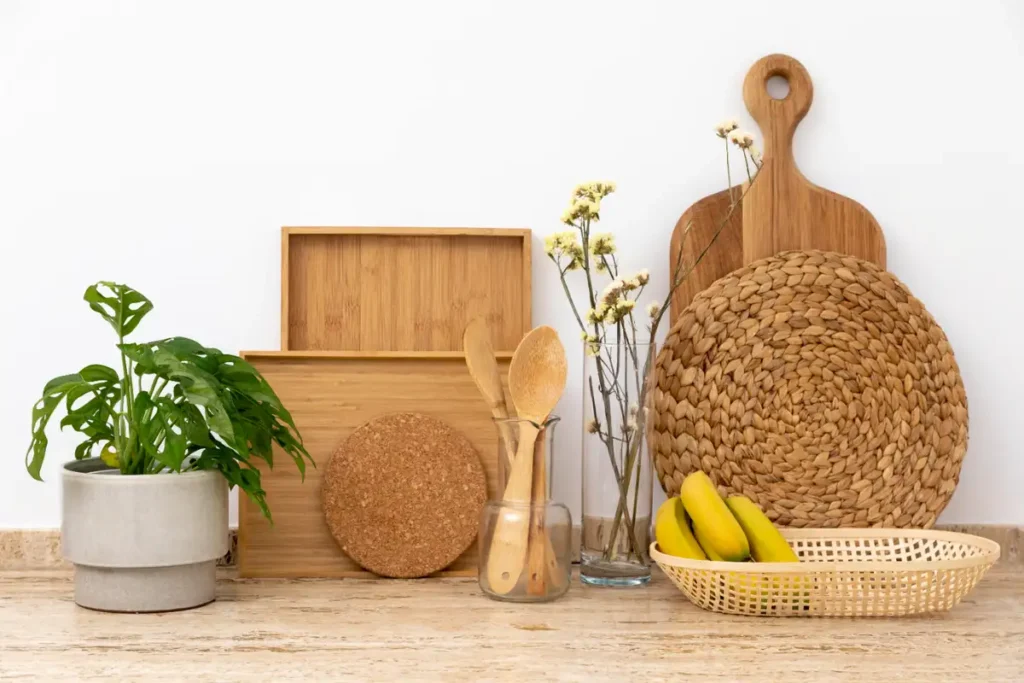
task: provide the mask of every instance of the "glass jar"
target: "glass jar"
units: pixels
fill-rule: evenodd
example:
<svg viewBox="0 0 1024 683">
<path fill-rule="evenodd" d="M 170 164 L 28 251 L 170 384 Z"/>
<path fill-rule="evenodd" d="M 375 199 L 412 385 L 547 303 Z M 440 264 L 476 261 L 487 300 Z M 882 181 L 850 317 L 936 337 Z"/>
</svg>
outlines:
<svg viewBox="0 0 1024 683">
<path fill-rule="evenodd" d="M 529 465 L 531 486 L 528 494 L 518 496 L 510 494 L 507 499 L 488 501 L 483 510 L 478 538 L 479 580 L 483 593 L 495 599 L 518 602 L 538 602 L 556 599 L 568 591 L 572 566 L 572 526 L 571 515 L 567 507 L 550 500 L 550 479 L 548 475 L 554 440 L 554 427 L 559 418 L 553 417 L 542 425 L 514 418 L 494 420 L 499 436 L 499 491 L 504 494 L 521 435 L 525 437 L 537 434 L 533 449 L 523 453 L 532 459 L 522 465 Z"/>
<path fill-rule="evenodd" d="M 654 363 L 655 345 L 642 343 L 616 344 L 596 343 L 589 346 L 584 365 L 584 419 L 582 465 L 582 522 L 580 579 L 583 583 L 595 585 L 630 586 L 646 584 L 652 575 L 649 553 L 653 476 L 647 438 L 651 383 L 648 379 Z"/>
<path fill-rule="evenodd" d="M 494 599 L 515 602 L 541 602 L 553 600 L 565 594 L 569 587 L 572 567 L 572 529 L 571 514 L 565 505 L 549 501 L 541 504 L 489 501 L 485 505 L 482 515 L 479 536 L 479 584 L 484 593 Z M 526 546 L 516 560 L 513 572 L 518 571 L 518 577 L 508 575 L 497 577 L 491 577 L 489 562 L 496 533 L 501 533 L 501 529 L 528 529 Z"/>
</svg>

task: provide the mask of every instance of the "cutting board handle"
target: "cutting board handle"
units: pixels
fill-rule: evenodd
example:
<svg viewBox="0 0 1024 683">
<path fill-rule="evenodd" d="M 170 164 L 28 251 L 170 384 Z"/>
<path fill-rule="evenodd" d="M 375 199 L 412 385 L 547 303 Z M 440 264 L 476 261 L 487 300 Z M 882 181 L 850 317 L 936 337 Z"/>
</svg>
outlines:
<svg viewBox="0 0 1024 683">
<path fill-rule="evenodd" d="M 764 157 L 757 176 L 742 200 L 742 243 L 743 263 L 748 264 L 784 251 L 796 249 L 816 249 L 847 254 L 885 266 L 885 244 L 881 229 L 871 213 L 856 201 L 815 185 L 802 175 L 793 156 L 793 137 L 797 126 L 809 110 L 813 96 L 813 85 L 808 72 L 799 61 L 783 54 L 773 54 L 758 60 L 747 73 L 743 86 L 743 95 L 746 106 L 760 128 L 764 142 Z M 788 81 L 789 91 L 783 99 L 774 99 L 767 90 L 767 81 L 774 76 L 782 76 Z"/>
<path fill-rule="evenodd" d="M 764 155 L 766 160 L 773 158 L 792 160 L 792 141 L 796 127 L 808 112 L 813 98 L 813 85 L 808 72 L 799 61 L 785 54 L 771 54 L 757 61 L 748 71 L 743 84 L 743 96 L 747 109 L 760 128 L 764 139 Z M 774 99 L 767 90 L 767 81 L 774 76 L 782 76 L 789 83 L 789 93 L 782 99 Z"/>
</svg>

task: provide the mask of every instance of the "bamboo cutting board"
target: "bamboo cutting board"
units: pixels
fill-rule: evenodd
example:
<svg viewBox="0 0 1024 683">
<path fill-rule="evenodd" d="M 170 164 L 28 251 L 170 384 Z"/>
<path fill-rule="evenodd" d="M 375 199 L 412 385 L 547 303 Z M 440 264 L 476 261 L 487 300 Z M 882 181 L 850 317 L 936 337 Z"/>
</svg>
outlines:
<svg viewBox="0 0 1024 683">
<path fill-rule="evenodd" d="M 743 97 L 748 110 L 761 129 L 765 149 L 761 171 L 715 243 L 672 298 L 670 314 L 673 322 L 697 294 L 718 279 L 751 262 L 786 250 L 815 249 L 852 255 L 885 267 L 886 253 L 884 237 L 880 227 L 869 211 L 856 201 L 815 185 L 806 179 L 796 166 L 792 145 L 797 126 L 809 110 L 813 96 L 813 86 L 809 74 L 800 62 L 786 55 L 774 54 L 758 60 L 747 73 L 743 86 Z M 729 213 L 729 193 L 725 190 L 700 200 L 683 213 L 673 233 L 670 248 L 670 266 L 674 269 L 681 247 L 689 261 L 713 239 L 719 224 Z M 775 76 L 786 78 L 790 90 L 784 99 L 773 99 L 766 89 L 767 80 Z M 692 225 L 684 241 L 684 230 L 692 219 Z"/>
<path fill-rule="evenodd" d="M 286 350 L 439 351 L 461 351 L 463 331 L 470 320 L 480 316 L 488 322 L 496 349 L 512 350 L 531 327 L 531 232 L 527 229 L 452 228 L 313 228 L 287 227 L 282 229 L 282 272 L 281 347 Z"/>
<path fill-rule="evenodd" d="M 272 526 L 244 495 L 239 497 L 239 574 L 244 578 L 373 577 L 345 555 L 330 532 L 321 503 L 321 480 L 331 455 L 359 426 L 382 415 L 403 412 L 418 413 L 441 420 L 464 436 L 480 455 L 490 498 L 499 496 L 497 478 L 498 437 L 489 412 L 467 370 L 463 353 L 444 352 L 426 353 L 308 352 L 245 352 L 241 355 L 261 372 L 290 411 L 317 466 L 307 469 L 305 483 L 285 455 L 275 448 L 277 467 L 270 469 L 260 462 L 263 485 L 275 522 Z M 477 576 L 476 543 L 443 572 L 441 576 Z M 497 353 L 503 378 L 512 354 Z"/>
</svg>

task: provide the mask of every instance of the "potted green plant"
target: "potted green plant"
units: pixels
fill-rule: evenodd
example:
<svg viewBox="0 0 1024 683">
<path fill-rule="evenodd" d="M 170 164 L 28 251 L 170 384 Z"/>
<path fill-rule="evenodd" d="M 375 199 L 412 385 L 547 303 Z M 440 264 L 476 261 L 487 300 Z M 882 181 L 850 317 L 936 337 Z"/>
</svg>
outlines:
<svg viewBox="0 0 1024 683">
<path fill-rule="evenodd" d="M 140 612 L 186 609 L 213 601 L 215 594 L 215 564 L 228 548 L 228 484 L 243 490 L 271 518 L 255 461 L 262 460 L 272 467 L 274 443 L 290 457 L 303 475 L 309 455 L 290 415 L 259 371 L 241 358 L 178 336 L 140 344 L 125 341 L 154 305 L 141 293 L 120 283 L 101 282 L 87 288 L 83 299 L 112 326 L 118 337 L 121 370 L 98 364 L 50 380 L 32 411 L 32 441 L 26 456 L 26 468 L 38 481 L 48 445 L 46 427 L 62 403 L 67 411 L 59 427 L 70 427 L 85 437 L 62 470 L 62 545 L 64 556 L 75 565 L 75 601 L 85 607 L 113 611 Z"/>
</svg>

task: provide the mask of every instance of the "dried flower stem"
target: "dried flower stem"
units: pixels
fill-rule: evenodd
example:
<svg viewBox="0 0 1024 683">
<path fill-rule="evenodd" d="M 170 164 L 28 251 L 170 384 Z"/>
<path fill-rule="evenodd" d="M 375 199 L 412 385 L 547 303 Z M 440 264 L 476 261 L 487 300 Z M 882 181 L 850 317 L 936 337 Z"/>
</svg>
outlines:
<svg viewBox="0 0 1024 683">
<path fill-rule="evenodd" d="M 673 296 L 689 275 L 712 248 L 746 195 L 754 184 L 758 174 L 754 174 L 737 199 L 729 203 L 729 210 L 716 229 L 713 237 L 688 267 L 682 269 L 683 251 L 681 247 L 677 259 L 672 285 L 656 318 L 651 322 L 650 333 L 651 345 L 649 354 L 644 363 L 643 377 L 648 377 L 651 363 L 654 357 L 653 341 L 662 318 L 669 309 Z M 611 538 L 613 542 L 626 514 L 624 507 L 628 499 L 621 498 L 615 511 L 615 516 L 611 524 Z M 623 472 L 627 479 L 625 488 L 629 489 L 630 479 L 639 452 L 642 439 L 638 439 L 633 450 L 629 454 Z M 641 479 L 638 475 L 634 484 L 635 491 L 633 501 L 635 511 Z M 643 394 L 638 402 L 641 406 L 645 404 L 647 387 L 645 384 Z M 691 224 L 684 227 L 684 234 L 690 230 Z M 610 560 L 610 555 L 607 548 L 605 554 Z M 609 543 L 609 548 L 613 547 L 614 543 Z M 642 421 L 646 423 L 646 414 Z M 632 517 L 636 518 L 636 512 Z"/>
<path fill-rule="evenodd" d="M 734 195 L 734 190 L 731 178 L 731 165 L 729 157 L 729 152 L 730 142 L 727 137 L 723 137 L 725 148 L 725 152 L 727 176 L 728 190 L 731 205 L 735 200 Z"/>
<path fill-rule="evenodd" d="M 716 128 L 726 144 L 727 180 L 729 184 L 730 208 L 709 242 L 689 265 L 685 263 L 682 248 L 675 264 L 669 289 L 663 303 L 650 306 L 651 323 L 645 327 L 651 338 L 641 359 L 638 329 L 634 309 L 650 277 L 645 269 L 630 277 L 622 276 L 615 253 L 614 242 L 610 234 L 591 235 L 592 224 L 600 219 L 600 201 L 615 189 L 612 183 L 590 183 L 576 187 L 571 205 L 563 215 L 563 221 L 577 232 L 558 233 L 546 239 L 546 251 L 558 268 L 561 284 L 593 360 L 596 377 L 590 376 L 586 387 L 593 413 L 587 428 L 606 448 L 619 495 L 610 536 L 603 551 L 604 560 L 614 560 L 619 552 L 619 537 L 623 529 L 628 540 L 626 554 L 648 565 L 648 550 L 638 542 L 636 525 L 642 473 L 642 452 L 649 412 L 647 402 L 650 387 L 648 381 L 655 356 L 654 341 L 661 322 L 677 289 L 708 252 L 732 217 L 756 176 L 750 169 L 751 161 L 757 170 L 761 167 L 752 149 L 753 137 L 746 133 L 737 133 L 735 121 L 727 121 Z M 742 151 L 749 182 L 738 195 L 732 185 L 729 152 L 729 143 L 736 144 Z M 584 270 L 589 311 L 583 317 L 574 301 L 567 280 L 567 274 L 574 270 Z M 592 269 L 609 274 L 613 281 L 598 296 Z M 618 428 L 613 418 L 613 399 L 617 404 Z M 684 227 L 683 242 L 692 227 L 691 223 Z"/>
</svg>

